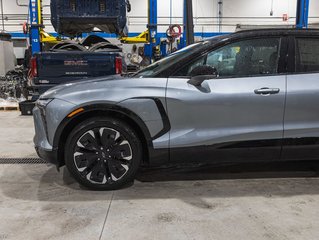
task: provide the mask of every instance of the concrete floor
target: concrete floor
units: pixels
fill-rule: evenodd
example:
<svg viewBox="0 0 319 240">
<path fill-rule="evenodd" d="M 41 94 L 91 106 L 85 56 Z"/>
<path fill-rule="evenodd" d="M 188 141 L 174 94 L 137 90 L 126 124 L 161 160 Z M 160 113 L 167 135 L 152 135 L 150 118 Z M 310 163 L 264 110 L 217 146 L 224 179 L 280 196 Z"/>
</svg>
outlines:
<svg viewBox="0 0 319 240">
<path fill-rule="evenodd" d="M 233 167 L 218 167 L 210 166 L 145 170 L 141 171 L 133 186 L 119 191 L 109 192 L 95 192 L 82 189 L 69 176 L 65 168 L 59 173 L 52 166 L 44 164 L 0 164 L 0 240 L 9 239 L 19 240 L 67 239 L 86 240 L 111 239 L 162 240 L 172 239 L 176 240 L 193 239 L 235 240 L 242 239 L 248 240 L 267 239 L 290 240 L 299 239 L 317 240 L 319 235 L 319 181 L 317 177 L 317 165 L 301 163 L 286 165 L 279 164 L 265 165 L 241 165 Z M 25 158 L 36 157 L 32 146 L 33 126 L 31 117 L 21 117 L 15 112 L 0 112 L 0 138 L 1 158 Z"/>
</svg>

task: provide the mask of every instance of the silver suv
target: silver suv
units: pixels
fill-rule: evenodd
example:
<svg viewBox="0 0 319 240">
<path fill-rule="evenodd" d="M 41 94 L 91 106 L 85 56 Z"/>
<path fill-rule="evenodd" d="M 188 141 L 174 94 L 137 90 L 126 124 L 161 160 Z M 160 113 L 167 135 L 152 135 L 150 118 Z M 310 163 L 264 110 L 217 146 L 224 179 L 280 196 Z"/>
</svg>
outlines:
<svg viewBox="0 0 319 240">
<path fill-rule="evenodd" d="M 61 85 L 50 90 L 41 96 L 34 111 L 36 134 L 34 141 L 39 156 L 61 167 L 65 164 L 76 180 L 87 188 L 103 190 L 117 189 L 132 181 L 140 165 L 152 166 L 175 162 L 204 161 L 212 162 L 259 161 L 271 161 L 309 159 L 317 159 L 319 155 L 319 68 L 319 30 L 268 29 L 264 30 L 243 31 L 225 36 L 204 40 L 179 51 L 153 64 L 130 78 L 112 77 L 95 79 Z"/>
</svg>

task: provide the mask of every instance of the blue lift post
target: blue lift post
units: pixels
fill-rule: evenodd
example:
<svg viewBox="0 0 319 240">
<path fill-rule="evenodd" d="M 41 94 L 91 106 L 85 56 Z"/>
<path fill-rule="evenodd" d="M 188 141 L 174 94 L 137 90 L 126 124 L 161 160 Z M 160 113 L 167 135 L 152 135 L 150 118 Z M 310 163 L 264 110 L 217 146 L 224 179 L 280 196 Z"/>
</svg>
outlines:
<svg viewBox="0 0 319 240">
<path fill-rule="evenodd" d="M 309 8 L 309 4 L 310 0 L 298 0 L 297 3 L 296 23 L 296 28 L 300 29 L 309 27 L 308 26 L 308 20 Z"/>
<path fill-rule="evenodd" d="M 145 55 L 152 58 L 153 56 L 154 47 L 160 45 L 160 38 L 158 37 L 157 18 L 157 0 L 148 0 L 149 5 L 148 14 L 148 28 L 150 33 L 149 35 L 150 39 L 149 40 L 150 44 L 145 44 Z M 183 36 L 178 47 L 180 49 L 194 43 L 194 28 L 193 19 L 192 0 L 184 0 L 184 11 L 183 24 L 184 28 L 183 29 Z M 166 52 L 166 45 L 163 45 L 161 49 L 162 55 L 165 56 L 164 52 Z"/>
<path fill-rule="evenodd" d="M 145 44 L 145 55 L 151 58 L 152 60 L 153 55 L 154 47 L 158 45 L 159 43 L 157 21 L 157 0 L 147 0 L 149 1 L 148 18 L 148 24 L 147 28 L 149 29 L 149 44 Z"/>
<path fill-rule="evenodd" d="M 36 53 L 41 51 L 40 30 L 39 28 L 41 23 L 40 17 L 41 1 L 42 0 L 30 0 L 29 8 L 30 14 L 30 45 L 31 43 L 32 54 Z"/>
</svg>

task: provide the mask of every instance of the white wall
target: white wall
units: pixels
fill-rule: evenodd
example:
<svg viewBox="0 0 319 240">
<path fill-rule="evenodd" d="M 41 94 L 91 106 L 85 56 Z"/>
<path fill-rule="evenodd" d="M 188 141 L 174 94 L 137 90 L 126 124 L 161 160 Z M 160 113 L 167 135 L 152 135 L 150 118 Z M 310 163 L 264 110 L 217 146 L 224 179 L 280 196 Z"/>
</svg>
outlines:
<svg viewBox="0 0 319 240">
<path fill-rule="evenodd" d="M 23 23 L 27 21 L 28 9 L 28 7 L 23 7 L 17 6 L 16 1 L 17 0 L 3 0 L 4 10 L 4 15 L 8 15 L 7 16 L 9 20 L 5 22 L 8 26 L 6 28 L 7 31 L 12 32 L 22 32 L 22 27 Z M 45 21 L 47 31 L 54 31 L 51 25 L 50 21 Z M 29 0 L 18 0 L 18 3 L 23 5 L 27 5 L 29 4 Z M 43 10 L 43 14 L 50 14 L 50 8 L 48 7 L 44 7 Z M 43 5 L 49 5 L 50 1 L 51 0 L 43 0 Z"/>
<path fill-rule="evenodd" d="M 294 24 L 296 12 L 296 4 L 297 0 L 273 0 L 274 10 L 274 16 L 270 17 L 271 4 L 272 0 L 223 0 L 223 21 L 222 31 L 227 32 L 234 31 L 236 24 Z M 215 32 L 219 29 L 217 25 L 218 7 L 218 0 L 193 0 L 194 12 L 195 32 Z M 182 23 L 183 9 L 183 0 L 162 0 L 158 0 L 158 10 L 159 24 Z M 28 8 L 24 7 L 18 7 L 15 0 L 3 0 L 4 4 L 4 12 L 8 17 L 6 31 L 21 31 L 22 27 L 22 23 L 27 19 Z M 129 15 L 129 28 L 130 32 L 141 32 L 146 29 L 147 19 L 147 4 L 148 0 L 131 0 L 132 7 L 132 11 Z M 319 22 L 319 0 L 310 0 L 310 23 Z M 45 22 L 47 32 L 53 31 L 49 19 L 50 9 L 46 6 L 44 13 L 47 19 Z M 291 17 L 288 22 L 283 22 L 281 18 L 284 13 Z M 159 32 L 165 32 L 168 26 L 159 26 Z M 28 4 L 29 0 L 17 0 L 22 4 Z M 172 18 L 170 18 L 170 2 L 172 1 L 172 10 L 171 14 Z M 43 0 L 44 5 L 49 4 L 50 0 Z M 13 20 L 14 18 L 19 20 Z"/>
</svg>

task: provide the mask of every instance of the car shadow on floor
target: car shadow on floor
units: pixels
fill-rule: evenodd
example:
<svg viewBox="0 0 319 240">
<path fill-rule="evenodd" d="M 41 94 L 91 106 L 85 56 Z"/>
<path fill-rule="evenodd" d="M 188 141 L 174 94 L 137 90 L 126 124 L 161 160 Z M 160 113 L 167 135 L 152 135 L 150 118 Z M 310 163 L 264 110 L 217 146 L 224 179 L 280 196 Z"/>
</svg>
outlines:
<svg viewBox="0 0 319 240">
<path fill-rule="evenodd" d="M 285 197 L 307 195 L 319 195 L 319 162 L 315 161 L 310 162 L 302 161 L 304 162 L 280 163 L 246 163 L 222 165 L 201 165 L 175 166 L 156 168 L 141 169 L 138 173 L 135 182 L 118 191 L 112 192 L 102 192 L 90 191 L 81 187 L 70 176 L 66 168 L 62 168 L 59 174 L 54 166 L 45 167 L 42 175 L 39 170 L 34 175 L 34 170 L 21 165 L 21 169 L 29 176 L 27 181 L 9 183 L 4 181 L 0 183 L 1 192 L 7 197 L 17 199 L 46 202 L 71 202 L 104 201 L 111 198 L 112 194 L 115 194 L 115 199 L 120 200 L 149 199 L 179 199 L 186 203 L 203 208 L 209 207 L 206 203 L 206 198 L 214 198 L 254 196 L 270 197 L 275 196 Z M 12 173 L 8 173 L 4 172 L 1 177 L 2 180 L 12 177 Z"/>
</svg>

